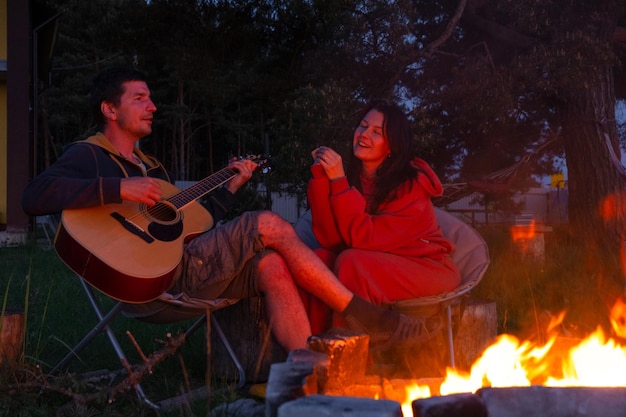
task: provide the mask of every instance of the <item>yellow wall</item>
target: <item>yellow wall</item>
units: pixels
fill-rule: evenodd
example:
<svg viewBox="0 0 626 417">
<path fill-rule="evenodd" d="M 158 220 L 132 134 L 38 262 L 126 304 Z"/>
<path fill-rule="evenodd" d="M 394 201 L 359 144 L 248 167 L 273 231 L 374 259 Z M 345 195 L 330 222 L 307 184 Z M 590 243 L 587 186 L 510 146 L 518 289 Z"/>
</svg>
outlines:
<svg viewBox="0 0 626 417">
<path fill-rule="evenodd" d="M 7 202 L 7 111 L 6 84 L 6 80 L 0 80 L 0 224 L 6 224 Z M 0 0 L 0 60 L 7 60 L 7 0 Z"/>
</svg>

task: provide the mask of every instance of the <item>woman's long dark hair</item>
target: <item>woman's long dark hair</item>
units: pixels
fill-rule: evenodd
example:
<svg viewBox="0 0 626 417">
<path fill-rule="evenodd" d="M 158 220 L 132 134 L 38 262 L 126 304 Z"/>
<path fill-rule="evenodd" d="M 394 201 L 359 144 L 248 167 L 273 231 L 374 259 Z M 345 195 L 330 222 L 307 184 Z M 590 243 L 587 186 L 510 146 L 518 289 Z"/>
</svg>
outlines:
<svg viewBox="0 0 626 417">
<path fill-rule="evenodd" d="M 374 186 L 373 196 L 368 208 L 369 213 L 376 213 L 380 205 L 388 199 L 393 199 L 399 186 L 405 182 L 410 181 L 417 176 L 418 169 L 411 164 L 415 156 L 413 148 L 413 133 L 411 124 L 399 107 L 384 100 L 376 100 L 369 103 L 360 111 L 357 120 L 357 127 L 369 111 L 376 110 L 382 113 L 384 117 L 383 128 L 383 134 L 388 140 L 391 155 L 383 161 L 377 170 Z M 362 171 L 362 162 L 354 156 L 353 152 L 350 152 L 347 168 L 347 178 L 350 184 L 362 191 L 360 176 Z"/>
</svg>

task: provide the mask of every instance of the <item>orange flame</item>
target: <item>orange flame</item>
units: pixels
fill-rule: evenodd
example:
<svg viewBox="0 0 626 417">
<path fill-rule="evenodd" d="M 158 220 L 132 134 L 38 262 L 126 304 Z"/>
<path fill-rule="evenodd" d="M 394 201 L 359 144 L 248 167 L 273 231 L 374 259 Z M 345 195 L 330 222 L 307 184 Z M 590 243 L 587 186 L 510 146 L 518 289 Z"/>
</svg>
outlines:
<svg viewBox="0 0 626 417">
<path fill-rule="evenodd" d="M 439 388 L 441 396 L 456 393 L 472 393 L 483 387 L 505 387 L 539 385 L 558 387 L 575 386 L 606 387 L 626 387 L 626 348 L 613 339 L 608 338 L 600 328 L 582 340 L 573 342 L 569 339 L 564 343 L 555 330 L 564 318 L 563 312 L 548 325 L 549 340 L 544 345 L 536 345 L 528 341 L 520 342 L 516 337 L 505 334 L 499 336 L 474 363 L 469 373 L 450 368 Z M 626 304 L 619 299 L 613 307 L 611 313 L 611 322 L 615 334 L 622 339 L 626 333 Z M 402 408 L 405 417 L 412 416 L 412 401 L 430 394 L 424 394 L 423 387 L 416 386 L 407 389 L 407 397 Z M 568 344 L 566 352 L 561 348 Z"/>
</svg>

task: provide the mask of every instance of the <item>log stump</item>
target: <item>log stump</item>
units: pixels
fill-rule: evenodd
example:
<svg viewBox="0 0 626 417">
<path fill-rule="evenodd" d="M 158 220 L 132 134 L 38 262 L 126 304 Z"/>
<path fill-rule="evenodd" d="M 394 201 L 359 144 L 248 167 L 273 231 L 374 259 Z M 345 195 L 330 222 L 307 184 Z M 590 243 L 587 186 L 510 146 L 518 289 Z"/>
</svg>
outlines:
<svg viewBox="0 0 626 417">
<path fill-rule="evenodd" d="M 25 318 L 24 311 L 20 309 L 6 309 L 5 313 L 0 315 L 0 365 L 12 362 L 21 362 L 23 358 L 24 339 L 25 331 Z"/>
<path fill-rule="evenodd" d="M 461 369 L 469 370 L 473 364 L 482 354 L 487 347 L 494 343 L 497 336 L 497 318 L 496 305 L 495 301 L 474 298 L 471 297 L 466 300 L 465 307 L 458 328 L 454 343 L 455 349 L 455 358 L 456 366 Z"/>
<path fill-rule="evenodd" d="M 496 305 L 494 301 L 477 299 L 470 296 L 463 300 L 463 307 L 456 305 L 452 307 L 452 315 L 455 358 L 455 367 L 464 370 L 469 370 L 485 349 L 494 342 L 497 336 L 497 324 Z M 450 364 L 447 337 L 444 330 L 431 340 L 420 346 L 394 352 L 388 352 L 379 362 L 386 365 L 388 369 L 381 368 L 381 372 L 387 372 L 389 376 L 405 378 L 411 377 L 415 378 L 434 377 L 444 376 L 446 369 Z M 441 314 L 446 314 L 442 310 Z"/>
</svg>

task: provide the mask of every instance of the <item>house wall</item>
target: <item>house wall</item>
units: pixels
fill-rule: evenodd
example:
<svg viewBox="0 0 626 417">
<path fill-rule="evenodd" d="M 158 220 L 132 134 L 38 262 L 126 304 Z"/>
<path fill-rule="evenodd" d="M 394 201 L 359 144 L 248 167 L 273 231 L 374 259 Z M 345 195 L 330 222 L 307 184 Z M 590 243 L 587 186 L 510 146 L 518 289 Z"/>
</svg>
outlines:
<svg viewBox="0 0 626 417">
<path fill-rule="evenodd" d="M 7 53 L 7 0 L 0 0 L 0 224 L 6 224 L 7 202 L 7 109 L 7 94 L 6 75 Z"/>
<path fill-rule="evenodd" d="M 6 78 L 3 82 L 5 93 L 0 106 L 6 113 L 0 135 L 4 135 L 4 141 L 0 146 L 0 181 L 3 185 L 0 189 L 0 209 L 1 213 L 0 246 L 20 244 L 25 242 L 30 226 L 30 219 L 21 208 L 21 192 L 28 183 L 32 169 L 30 146 L 32 142 L 31 119 L 31 57 L 32 53 L 30 16 L 31 0 L 0 0 L 0 17 L 3 21 L 1 26 L 5 34 L 2 42 L 6 57 Z"/>
</svg>

